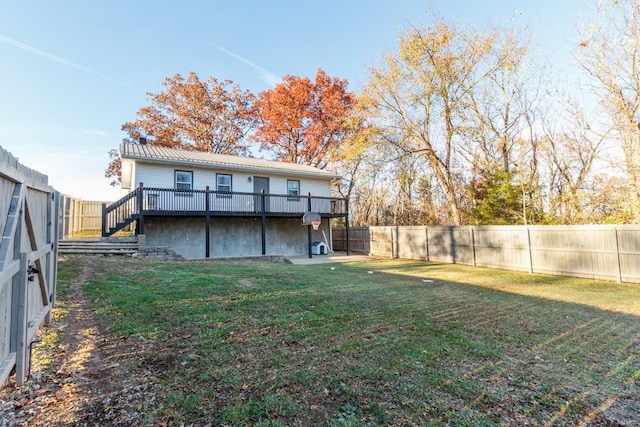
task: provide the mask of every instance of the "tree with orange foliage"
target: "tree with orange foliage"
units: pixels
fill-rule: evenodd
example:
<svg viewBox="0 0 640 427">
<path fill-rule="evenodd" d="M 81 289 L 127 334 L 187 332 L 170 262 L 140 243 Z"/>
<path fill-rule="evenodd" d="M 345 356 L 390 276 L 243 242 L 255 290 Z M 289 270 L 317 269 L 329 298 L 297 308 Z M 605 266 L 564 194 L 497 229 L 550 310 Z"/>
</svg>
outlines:
<svg viewBox="0 0 640 427">
<path fill-rule="evenodd" d="M 242 90 L 230 80 L 219 81 L 212 76 L 206 81 L 201 81 L 195 72 L 191 72 L 186 79 L 179 74 L 165 79 L 163 86 L 167 89 L 159 94 L 148 93 L 151 104 L 140 109 L 137 114 L 137 120 L 123 124 L 121 129 L 127 133 L 126 142 L 137 142 L 140 137 L 147 137 L 147 144 L 183 149 L 235 155 L 247 154 L 247 142 L 244 137 L 251 128 L 250 106 L 254 98 L 250 92 Z M 120 177 L 120 161 L 117 150 L 110 150 L 111 161 L 105 173 L 105 177 L 114 178 L 111 185 L 116 185 Z"/>
<path fill-rule="evenodd" d="M 309 165 L 324 168 L 337 157 L 341 143 L 349 137 L 348 118 L 355 104 L 355 95 L 347 90 L 347 80 L 328 76 L 322 69 L 318 69 L 314 83 L 310 79 L 294 76 L 285 76 L 282 82 L 274 88 L 260 92 L 253 105 L 253 114 L 257 124 L 253 139 L 261 143 L 261 149 L 273 152 L 279 161 Z"/>
</svg>

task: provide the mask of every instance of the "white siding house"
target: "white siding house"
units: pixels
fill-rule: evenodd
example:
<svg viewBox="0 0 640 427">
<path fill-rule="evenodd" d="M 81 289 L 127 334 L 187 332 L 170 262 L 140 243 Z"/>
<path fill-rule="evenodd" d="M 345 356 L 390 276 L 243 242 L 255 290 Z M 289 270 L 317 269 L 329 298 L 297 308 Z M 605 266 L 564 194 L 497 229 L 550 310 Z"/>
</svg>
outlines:
<svg viewBox="0 0 640 427">
<path fill-rule="evenodd" d="M 300 226 L 302 216 L 309 211 L 318 212 L 323 218 L 321 230 L 315 232 L 314 239 L 323 236 L 322 230 L 330 231 L 329 218 L 347 218 L 348 206 L 344 198 L 331 197 L 331 181 L 340 177 L 326 171 L 309 166 L 233 156 L 181 150 L 142 144 L 123 143 L 120 148 L 122 167 L 122 188 L 132 190 L 129 195 L 107 208 L 103 220 L 103 235 L 109 235 L 131 222 L 136 222 L 138 233 L 145 234 L 147 243 L 172 247 L 186 258 L 202 258 L 214 256 L 300 255 L 309 247 L 306 227 Z"/>
</svg>

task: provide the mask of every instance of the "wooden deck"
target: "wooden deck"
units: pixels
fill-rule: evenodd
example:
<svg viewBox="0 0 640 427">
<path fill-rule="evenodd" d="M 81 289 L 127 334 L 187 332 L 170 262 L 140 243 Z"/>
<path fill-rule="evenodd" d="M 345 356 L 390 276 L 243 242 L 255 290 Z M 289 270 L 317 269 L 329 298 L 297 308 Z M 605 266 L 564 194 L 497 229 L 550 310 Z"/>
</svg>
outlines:
<svg viewBox="0 0 640 427">
<path fill-rule="evenodd" d="M 110 236 L 133 222 L 137 223 L 138 230 L 143 229 L 145 216 L 220 217 L 292 218 L 301 217 L 308 212 L 317 212 L 324 218 L 348 218 L 348 199 L 343 198 L 314 196 L 310 194 L 297 196 L 277 194 L 211 191 L 207 189 L 203 190 L 182 190 L 162 188 L 148 188 L 141 186 L 110 206 L 103 205 L 102 222 L 102 236 Z"/>
</svg>

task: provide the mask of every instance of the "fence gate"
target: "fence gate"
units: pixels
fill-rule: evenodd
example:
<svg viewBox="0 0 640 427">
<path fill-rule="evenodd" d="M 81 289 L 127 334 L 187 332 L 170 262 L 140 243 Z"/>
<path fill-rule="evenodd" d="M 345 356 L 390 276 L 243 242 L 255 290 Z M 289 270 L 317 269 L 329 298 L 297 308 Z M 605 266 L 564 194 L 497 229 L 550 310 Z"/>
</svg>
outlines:
<svg viewBox="0 0 640 427">
<path fill-rule="evenodd" d="M 0 147 L 0 231 L 2 235 L 0 243 L 0 386 L 4 384 L 15 367 L 16 383 L 20 385 L 25 381 L 28 371 L 30 345 L 39 325 L 50 322 L 55 295 L 57 268 L 57 253 L 58 217 L 60 209 L 59 196 L 48 184 L 47 176 L 23 166 L 9 153 Z"/>
</svg>

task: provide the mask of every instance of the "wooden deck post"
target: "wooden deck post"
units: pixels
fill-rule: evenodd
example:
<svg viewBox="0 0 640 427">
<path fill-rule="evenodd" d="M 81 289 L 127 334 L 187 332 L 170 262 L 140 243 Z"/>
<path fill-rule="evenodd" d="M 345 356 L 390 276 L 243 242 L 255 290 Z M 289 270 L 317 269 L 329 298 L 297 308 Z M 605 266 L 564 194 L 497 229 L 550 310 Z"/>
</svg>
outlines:
<svg viewBox="0 0 640 427">
<path fill-rule="evenodd" d="M 307 227 L 308 241 L 308 257 L 312 259 L 312 225 L 308 223 Z M 312 205 L 311 200 L 311 194 L 309 191 L 308 196 L 308 203 L 307 212 L 311 212 Z"/>
<path fill-rule="evenodd" d="M 261 191 L 261 249 L 262 255 L 266 255 L 266 196 L 263 188 Z"/>
<path fill-rule="evenodd" d="M 107 210 L 106 203 L 102 203 L 101 233 L 102 238 L 103 237 L 107 237 Z"/>
<path fill-rule="evenodd" d="M 209 186 L 206 186 L 205 191 L 205 257 L 210 259 L 210 224 L 211 220 L 210 213 L 210 204 L 209 200 L 210 190 Z"/>
<path fill-rule="evenodd" d="M 143 203 L 144 197 L 144 189 L 143 184 L 144 183 L 140 182 L 137 195 L 136 196 L 136 209 L 135 209 L 138 213 L 139 217 L 138 217 L 136 234 L 145 234 L 144 227 Z"/>
</svg>

